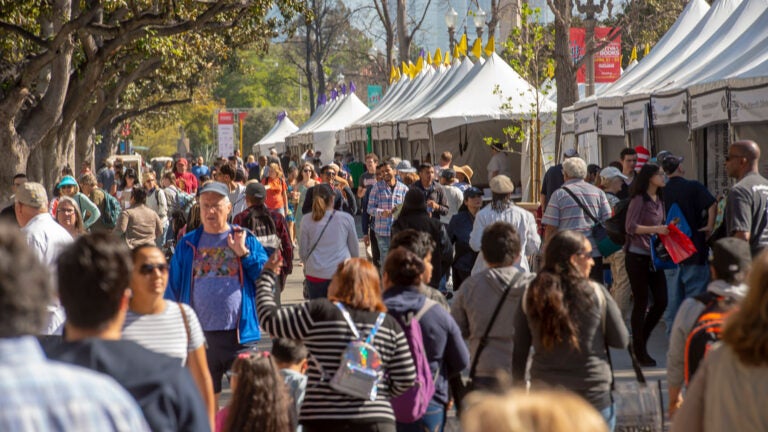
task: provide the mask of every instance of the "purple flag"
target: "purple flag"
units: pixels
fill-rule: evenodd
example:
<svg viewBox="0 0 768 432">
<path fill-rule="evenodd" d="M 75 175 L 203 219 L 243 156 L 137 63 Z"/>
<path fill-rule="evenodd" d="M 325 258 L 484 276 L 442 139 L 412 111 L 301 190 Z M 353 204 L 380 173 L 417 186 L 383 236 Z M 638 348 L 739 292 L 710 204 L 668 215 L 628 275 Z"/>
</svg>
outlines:
<svg viewBox="0 0 768 432">
<path fill-rule="evenodd" d="M 341 93 L 342 95 L 346 95 L 347 93 L 347 89 L 346 84 L 342 83 L 341 88 Z"/>
<path fill-rule="evenodd" d="M 356 91 L 356 87 L 354 83 L 351 80 L 349 88 L 349 93 L 354 93 Z"/>
</svg>

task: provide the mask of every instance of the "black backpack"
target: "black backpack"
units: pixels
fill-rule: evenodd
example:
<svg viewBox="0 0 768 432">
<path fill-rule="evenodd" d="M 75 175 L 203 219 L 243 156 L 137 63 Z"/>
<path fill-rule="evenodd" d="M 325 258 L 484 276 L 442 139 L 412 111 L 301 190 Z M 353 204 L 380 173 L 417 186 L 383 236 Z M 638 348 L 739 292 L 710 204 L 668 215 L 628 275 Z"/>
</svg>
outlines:
<svg viewBox="0 0 768 432">
<path fill-rule="evenodd" d="M 608 236 L 612 241 L 618 245 L 624 245 L 626 241 L 626 220 L 629 203 L 630 203 L 630 199 L 623 199 L 616 204 L 614 208 L 614 215 L 603 223 Z"/>
<path fill-rule="evenodd" d="M 708 353 L 719 340 L 723 325 L 726 319 L 730 314 L 738 309 L 738 305 L 735 300 L 729 299 L 710 292 L 706 292 L 693 298 L 705 305 L 705 309 L 698 317 L 686 340 L 684 362 L 684 377 L 687 386 L 694 374 Z"/>
</svg>

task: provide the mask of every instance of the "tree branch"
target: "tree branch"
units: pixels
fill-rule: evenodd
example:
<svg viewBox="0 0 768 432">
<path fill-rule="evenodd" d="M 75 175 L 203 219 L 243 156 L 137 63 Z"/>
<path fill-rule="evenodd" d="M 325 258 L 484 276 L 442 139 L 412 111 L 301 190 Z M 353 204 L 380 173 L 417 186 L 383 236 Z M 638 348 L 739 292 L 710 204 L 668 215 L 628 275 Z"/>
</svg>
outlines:
<svg viewBox="0 0 768 432">
<path fill-rule="evenodd" d="M 407 39 L 410 41 L 412 41 L 414 37 L 416 32 L 420 29 L 424 21 L 430 6 L 432 0 L 428 0 L 425 7 L 422 15 L 420 19 L 419 19 L 417 23 L 415 21 L 411 32 Z"/>
<path fill-rule="evenodd" d="M 19 36 L 45 49 L 50 48 L 47 42 L 41 38 L 18 26 L 13 24 L 2 21 L 0 21 L 0 29 L 6 30 Z"/>
<path fill-rule="evenodd" d="M 140 109 L 129 111 L 125 111 L 113 118 L 109 123 L 120 123 L 128 119 L 137 117 L 155 110 L 161 109 L 192 102 L 192 97 L 166 101 L 162 101 Z"/>
</svg>

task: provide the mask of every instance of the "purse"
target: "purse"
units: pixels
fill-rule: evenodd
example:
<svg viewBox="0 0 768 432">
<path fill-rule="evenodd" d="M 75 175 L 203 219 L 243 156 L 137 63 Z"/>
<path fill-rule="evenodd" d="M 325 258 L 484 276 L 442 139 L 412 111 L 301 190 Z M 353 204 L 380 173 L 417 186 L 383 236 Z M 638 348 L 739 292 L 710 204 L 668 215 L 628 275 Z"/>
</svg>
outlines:
<svg viewBox="0 0 768 432">
<path fill-rule="evenodd" d="M 663 243 L 657 235 L 653 235 L 650 240 L 650 248 L 652 265 L 654 271 L 669 269 L 673 269 L 677 267 Z"/>
<path fill-rule="evenodd" d="M 519 271 L 507 285 L 495 309 L 480 341 L 470 368 L 468 379 L 465 381 L 461 380 L 461 375 L 449 380 L 458 412 L 461 412 L 462 402 L 465 396 L 473 391 L 473 380 L 480 356 L 487 345 L 489 334 L 512 287 L 523 276 L 524 272 Z"/>
<path fill-rule="evenodd" d="M 313 253 L 318 244 L 326 230 L 337 210 L 334 210 L 326 223 L 320 233 L 318 237 L 310 249 L 307 255 L 307 259 Z M 303 291 L 302 293 L 305 300 L 309 299 L 309 289 L 306 278 L 305 279 L 302 285 Z M 306 276 L 306 265 L 303 268 L 304 275 Z"/>
<path fill-rule="evenodd" d="M 586 206 L 584 203 L 582 203 L 572 191 L 566 187 L 561 188 L 568 193 L 582 210 L 587 217 L 592 220 L 594 224 L 591 229 L 591 235 L 595 242 L 602 256 L 607 257 L 619 250 L 622 246 L 617 244 L 610 239 L 608 232 L 604 224 L 597 219 Z"/>
</svg>

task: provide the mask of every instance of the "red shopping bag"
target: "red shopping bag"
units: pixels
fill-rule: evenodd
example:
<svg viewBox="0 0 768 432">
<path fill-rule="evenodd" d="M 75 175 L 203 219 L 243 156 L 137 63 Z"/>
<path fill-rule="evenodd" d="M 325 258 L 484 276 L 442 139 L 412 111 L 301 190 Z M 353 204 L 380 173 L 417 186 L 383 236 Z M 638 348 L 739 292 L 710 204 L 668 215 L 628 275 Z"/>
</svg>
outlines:
<svg viewBox="0 0 768 432">
<path fill-rule="evenodd" d="M 659 236 L 664 246 L 667 250 L 674 263 L 678 264 L 691 256 L 697 252 L 696 248 L 690 238 L 683 233 L 675 224 L 668 225 L 669 235 L 663 235 Z"/>
</svg>

